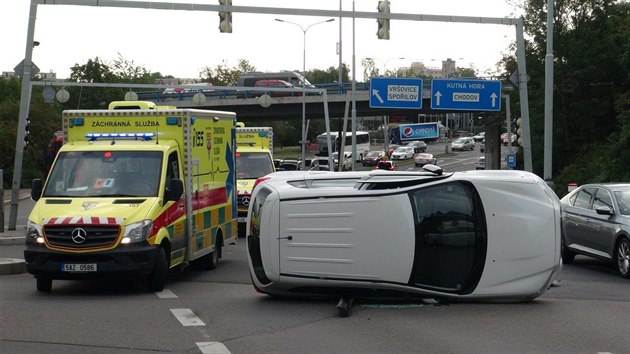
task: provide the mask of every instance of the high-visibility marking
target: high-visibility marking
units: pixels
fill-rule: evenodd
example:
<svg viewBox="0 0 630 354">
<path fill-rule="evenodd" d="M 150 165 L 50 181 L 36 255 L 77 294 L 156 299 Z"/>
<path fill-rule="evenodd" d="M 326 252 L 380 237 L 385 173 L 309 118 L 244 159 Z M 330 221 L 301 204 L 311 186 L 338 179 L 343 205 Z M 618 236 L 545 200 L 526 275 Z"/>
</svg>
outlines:
<svg viewBox="0 0 630 354">
<path fill-rule="evenodd" d="M 196 344 L 200 350 L 203 354 L 230 354 L 230 352 L 222 343 L 218 342 L 197 342 Z"/>
<path fill-rule="evenodd" d="M 170 309 L 170 310 L 179 322 L 184 326 L 205 326 L 205 323 L 198 318 L 190 309 Z"/>
<path fill-rule="evenodd" d="M 154 293 L 160 298 L 164 298 L 162 299 L 171 298 L 178 298 L 178 296 L 176 295 L 171 291 L 167 289 L 163 289 L 162 291 Z"/>
</svg>

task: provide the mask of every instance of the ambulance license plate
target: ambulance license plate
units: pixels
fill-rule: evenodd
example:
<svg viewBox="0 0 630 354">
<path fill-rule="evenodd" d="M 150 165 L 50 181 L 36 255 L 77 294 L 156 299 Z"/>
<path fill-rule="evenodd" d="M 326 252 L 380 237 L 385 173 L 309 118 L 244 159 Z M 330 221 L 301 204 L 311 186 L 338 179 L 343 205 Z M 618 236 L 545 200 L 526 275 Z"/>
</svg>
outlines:
<svg viewBox="0 0 630 354">
<path fill-rule="evenodd" d="M 89 264 L 63 264 L 61 265 L 62 269 L 62 272 L 96 272 L 97 270 L 97 264 L 95 263 L 91 263 Z"/>
<path fill-rule="evenodd" d="M 245 223 L 247 222 L 247 218 L 245 217 L 238 217 L 238 220 L 237 218 L 238 223 Z"/>
</svg>

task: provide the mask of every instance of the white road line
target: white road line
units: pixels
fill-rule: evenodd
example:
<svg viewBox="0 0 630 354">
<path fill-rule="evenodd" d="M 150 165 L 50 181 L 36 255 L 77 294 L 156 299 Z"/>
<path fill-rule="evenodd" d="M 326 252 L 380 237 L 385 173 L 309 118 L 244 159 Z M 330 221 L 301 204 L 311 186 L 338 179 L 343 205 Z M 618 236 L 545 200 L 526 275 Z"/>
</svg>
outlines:
<svg viewBox="0 0 630 354">
<path fill-rule="evenodd" d="M 218 342 L 197 342 L 196 344 L 200 350 L 203 354 L 230 354 L 230 352 L 222 343 Z"/>
<path fill-rule="evenodd" d="M 198 318 L 190 309 L 170 309 L 170 310 L 180 323 L 184 326 L 205 326 L 205 323 Z"/>
<path fill-rule="evenodd" d="M 160 298 L 166 299 L 167 298 L 178 298 L 178 296 L 176 295 L 171 291 L 167 289 L 165 289 L 159 292 L 155 292 L 156 295 Z"/>
</svg>

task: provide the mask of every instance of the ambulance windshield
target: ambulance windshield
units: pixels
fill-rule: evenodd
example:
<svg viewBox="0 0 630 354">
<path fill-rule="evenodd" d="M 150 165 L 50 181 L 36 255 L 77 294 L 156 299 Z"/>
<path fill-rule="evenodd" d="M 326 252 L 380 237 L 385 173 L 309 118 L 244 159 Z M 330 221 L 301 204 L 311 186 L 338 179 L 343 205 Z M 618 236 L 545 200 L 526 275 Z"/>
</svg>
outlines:
<svg viewBox="0 0 630 354">
<path fill-rule="evenodd" d="M 248 152 L 237 152 L 236 157 L 236 163 L 237 179 L 256 179 L 270 173 L 274 172 L 273 163 L 268 153 Z"/>
<path fill-rule="evenodd" d="M 157 196 L 161 173 L 162 159 L 162 152 L 146 151 L 82 151 L 78 152 L 61 152 L 58 157 L 52 170 L 42 197 L 150 197 Z"/>
</svg>

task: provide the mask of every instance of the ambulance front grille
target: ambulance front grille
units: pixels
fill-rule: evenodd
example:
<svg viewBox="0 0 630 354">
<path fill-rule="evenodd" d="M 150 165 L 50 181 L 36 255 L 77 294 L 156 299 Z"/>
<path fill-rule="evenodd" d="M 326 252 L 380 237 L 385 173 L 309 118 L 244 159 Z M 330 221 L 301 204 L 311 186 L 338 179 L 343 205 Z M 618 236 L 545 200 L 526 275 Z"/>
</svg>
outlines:
<svg viewBox="0 0 630 354">
<path fill-rule="evenodd" d="M 50 245 L 60 247 L 81 249 L 105 247 L 113 245 L 117 240 L 119 233 L 119 226 L 82 226 L 82 227 L 63 225 L 58 226 L 46 226 L 44 229 L 45 237 Z"/>
</svg>

